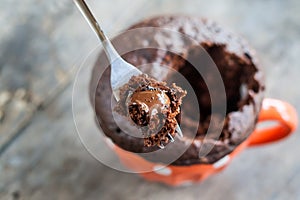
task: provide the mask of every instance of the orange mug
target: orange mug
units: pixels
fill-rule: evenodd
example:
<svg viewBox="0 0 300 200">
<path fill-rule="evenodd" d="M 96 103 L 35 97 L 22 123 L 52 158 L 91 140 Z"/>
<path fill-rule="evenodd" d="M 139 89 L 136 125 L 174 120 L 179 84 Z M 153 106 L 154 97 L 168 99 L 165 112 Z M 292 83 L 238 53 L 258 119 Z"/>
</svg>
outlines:
<svg viewBox="0 0 300 200">
<path fill-rule="evenodd" d="M 277 141 L 286 137 L 296 130 L 298 120 L 296 111 L 291 105 L 283 101 L 272 99 L 264 99 L 259 117 L 258 122 L 269 121 L 276 121 L 277 123 L 271 127 L 256 129 L 251 135 L 232 152 L 212 164 L 196 164 L 188 166 L 174 166 L 170 165 L 166 167 L 162 167 L 159 163 L 152 163 L 137 155 L 122 149 L 114 145 L 112 148 L 114 149 L 123 165 L 133 171 L 147 170 L 151 171 L 146 173 L 139 173 L 145 180 L 160 182 L 173 186 L 185 185 L 202 181 L 211 175 L 223 170 L 229 164 L 231 160 L 243 150 L 248 147 L 265 144 Z"/>
</svg>

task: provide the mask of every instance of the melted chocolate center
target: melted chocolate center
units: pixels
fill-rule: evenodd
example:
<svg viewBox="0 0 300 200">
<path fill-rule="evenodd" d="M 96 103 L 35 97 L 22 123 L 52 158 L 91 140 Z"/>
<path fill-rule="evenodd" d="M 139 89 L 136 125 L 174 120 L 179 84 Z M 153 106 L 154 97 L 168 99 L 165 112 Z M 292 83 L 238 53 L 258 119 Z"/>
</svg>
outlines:
<svg viewBox="0 0 300 200">
<path fill-rule="evenodd" d="M 165 106 L 169 106 L 170 104 L 170 100 L 168 96 L 166 95 L 164 91 L 156 90 L 149 90 L 145 91 L 141 91 L 133 93 L 131 97 L 131 103 L 143 104 L 147 105 L 148 109 L 149 109 L 155 105 L 159 105 L 163 107 Z"/>
</svg>

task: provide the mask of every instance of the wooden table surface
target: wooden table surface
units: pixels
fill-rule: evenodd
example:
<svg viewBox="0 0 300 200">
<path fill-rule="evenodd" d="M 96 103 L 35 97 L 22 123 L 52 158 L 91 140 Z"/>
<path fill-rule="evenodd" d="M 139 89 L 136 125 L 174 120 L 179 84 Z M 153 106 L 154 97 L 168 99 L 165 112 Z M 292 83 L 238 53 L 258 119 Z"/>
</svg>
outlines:
<svg viewBox="0 0 300 200">
<path fill-rule="evenodd" d="M 200 184 L 185 187 L 171 188 L 160 184 L 146 182 L 136 175 L 117 171 L 102 164 L 92 157 L 82 144 L 76 132 L 72 114 L 72 89 L 74 77 L 79 65 L 90 51 L 98 44 L 96 38 L 72 2 L 68 0 L 41 1 L 35 0 L 2 0 L 0 12 L 0 94 L 0 199 L 61 199 L 65 200 L 82 199 L 131 199 L 239 199 L 300 199 L 300 160 L 298 155 L 300 151 L 300 140 L 299 131 L 282 142 L 266 146 L 246 150 L 234 160 L 226 170 Z M 267 75 L 267 97 L 283 99 L 291 103 L 300 111 L 299 68 L 300 42 L 300 1 L 296 0 L 252 1 L 224 0 L 210 1 L 182 0 L 123 0 L 103 1 L 89 0 L 88 2 L 108 34 L 112 37 L 134 22 L 153 15 L 170 13 L 187 14 L 212 18 L 230 29 L 243 35 L 257 51 Z M 89 105 L 83 102 L 80 111 L 84 128 L 89 131 L 89 121 L 84 121 Z M 82 93 L 87 93 L 87 88 L 83 87 L 79 88 Z"/>
</svg>

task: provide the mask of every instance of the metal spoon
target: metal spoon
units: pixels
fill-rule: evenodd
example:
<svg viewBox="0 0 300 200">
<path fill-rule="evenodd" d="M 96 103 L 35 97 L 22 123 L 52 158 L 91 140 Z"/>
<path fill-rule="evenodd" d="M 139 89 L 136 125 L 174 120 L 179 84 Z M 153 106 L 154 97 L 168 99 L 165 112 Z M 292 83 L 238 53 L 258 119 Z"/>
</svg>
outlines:
<svg viewBox="0 0 300 200">
<path fill-rule="evenodd" d="M 127 62 L 123 59 L 121 57 L 115 49 L 108 38 L 104 33 L 99 24 L 88 7 L 84 0 L 73 0 L 86 20 L 90 26 L 94 31 L 102 43 L 105 52 L 108 58 L 111 65 L 111 83 L 113 94 L 118 102 L 120 98 L 119 93 L 121 87 L 129 81 L 132 76 L 142 74 L 142 72 L 132 65 Z M 182 131 L 177 123 L 176 130 L 180 137 L 183 137 Z M 170 134 L 170 141 L 175 141 Z"/>
</svg>

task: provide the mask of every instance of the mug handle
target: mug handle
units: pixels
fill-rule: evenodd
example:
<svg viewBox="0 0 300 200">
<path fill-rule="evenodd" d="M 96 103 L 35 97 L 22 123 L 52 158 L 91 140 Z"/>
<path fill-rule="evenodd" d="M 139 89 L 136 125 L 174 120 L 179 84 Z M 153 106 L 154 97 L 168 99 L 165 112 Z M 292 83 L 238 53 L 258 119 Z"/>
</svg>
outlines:
<svg viewBox="0 0 300 200">
<path fill-rule="evenodd" d="M 253 132 L 249 138 L 249 146 L 254 146 L 272 142 L 282 139 L 286 137 L 292 133 L 297 128 L 298 120 L 296 111 L 294 107 L 288 103 L 283 101 L 274 99 L 267 98 L 263 100 L 261 111 L 259 115 L 258 122 L 271 121 L 276 121 L 276 124 L 270 127 L 262 128 L 258 128 Z"/>
</svg>

